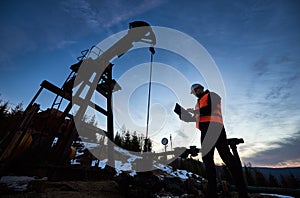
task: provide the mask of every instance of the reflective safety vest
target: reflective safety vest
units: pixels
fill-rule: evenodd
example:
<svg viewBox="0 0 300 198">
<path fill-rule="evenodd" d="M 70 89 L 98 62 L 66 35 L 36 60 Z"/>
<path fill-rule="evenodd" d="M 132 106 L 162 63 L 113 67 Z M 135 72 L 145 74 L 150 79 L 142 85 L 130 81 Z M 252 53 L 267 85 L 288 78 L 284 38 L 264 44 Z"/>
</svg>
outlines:
<svg viewBox="0 0 300 198">
<path fill-rule="evenodd" d="M 221 98 L 216 93 L 212 92 L 210 92 L 207 90 L 200 96 L 195 106 L 195 112 L 198 112 L 195 114 L 196 122 L 196 126 L 199 130 L 200 128 L 199 123 L 210 122 L 214 122 L 218 123 L 223 124 L 223 122 L 221 110 Z"/>
</svg>

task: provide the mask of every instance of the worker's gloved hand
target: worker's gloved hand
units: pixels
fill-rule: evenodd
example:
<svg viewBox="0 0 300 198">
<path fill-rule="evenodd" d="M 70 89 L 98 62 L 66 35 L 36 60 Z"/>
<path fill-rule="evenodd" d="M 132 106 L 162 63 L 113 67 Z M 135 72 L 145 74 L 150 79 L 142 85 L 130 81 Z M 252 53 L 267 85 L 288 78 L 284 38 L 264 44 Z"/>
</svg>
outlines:
<svg viewBox="0 0 300 198">
<path fill-rule="evenodd" d="M 194 116 L 193 116 L 190 114 L 182 114 L 180 118 L 182 121 L 189 122 L 195 122 L 195 120 Z"/>
<path fill-rule="evenodd" d="M 196 111 L 192 108 L 189 108 L 185 110 L 187 110 L 187 111 L 194 114 L 195 112 Z"/>
</svg>

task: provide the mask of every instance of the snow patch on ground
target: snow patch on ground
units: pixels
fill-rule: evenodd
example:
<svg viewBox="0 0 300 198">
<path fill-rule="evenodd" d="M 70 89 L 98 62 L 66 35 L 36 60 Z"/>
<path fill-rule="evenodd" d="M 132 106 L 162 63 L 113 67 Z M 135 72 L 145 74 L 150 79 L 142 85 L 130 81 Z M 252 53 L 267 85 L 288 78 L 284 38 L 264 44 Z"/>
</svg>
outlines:
<svg viewBox="0 0 300 198">
<path fill-rule="evenodd" d="M 131 163 L 123 163 L 120 161 L 115 161 L 115 169 L 117 173 L 118 176 L 121 172 L 122 174 L 122 171 L 132 171 L 132 167 Z"/>
<path fill-rule="evenodd" d="M 269 196 L 281 198 L 293 198 L 295 197 L 283 195 L 273 194 L 260 193 L 260 195 L 267 196 Z"/>
<path fill-rule="evenodd" d="M 163 171 L 167 173 L 172 176 L 181 178 L 182 179 L 187 179 L 193 175 L 194 174 L 185 170 L 178 170 L 178 168 L 175 172 L 171 166 L 164 165 L 162 164 L 157 163 L 153 166 L 156 167 L 158 169 Z"/>
<path fill-rule="evenodd" d="M 98 167 L 101 167 L 99 168 L 104 169 L 107 163 L 108 159 L 103 159 L 105 160 L 100 160 L 99 163 Z"/>
</svg>

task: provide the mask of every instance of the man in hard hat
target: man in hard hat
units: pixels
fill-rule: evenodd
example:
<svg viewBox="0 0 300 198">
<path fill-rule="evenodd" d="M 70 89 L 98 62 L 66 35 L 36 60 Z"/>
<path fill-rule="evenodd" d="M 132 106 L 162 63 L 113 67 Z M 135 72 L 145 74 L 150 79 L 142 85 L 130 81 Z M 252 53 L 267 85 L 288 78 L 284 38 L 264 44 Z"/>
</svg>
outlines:
<svg viewBox="0 0 300 198">
<path fill-rule="evenodd" d="M 217 149 L 221 158 L 226 165 L 229 169 L 234 179 L 239 193 L 239 197 L 247 197 L 247 193 L 245 181 L 243 176 L 242 169 L 240 162 L 234 157 L 230 151 L 227 141 L 226 133 L 223 122 L 221 110 L 221 97 L 217 94 L 208 90 L 204 90 L 204 87 L 200 84 L 196 83 L 191 86 L 191 94 L 194 94 L 198 99 L 194 109 L 186 109 L 193 114 L 196 122 L 196 126 L 201 132 L 202 158 L 206 168 L 206 172 L 208 183 L 208 197 L 212 198 L 217 197 L 216 180 L 216 172 L 214 160 L 214 152 L 215 148 Z"/>
</svg>

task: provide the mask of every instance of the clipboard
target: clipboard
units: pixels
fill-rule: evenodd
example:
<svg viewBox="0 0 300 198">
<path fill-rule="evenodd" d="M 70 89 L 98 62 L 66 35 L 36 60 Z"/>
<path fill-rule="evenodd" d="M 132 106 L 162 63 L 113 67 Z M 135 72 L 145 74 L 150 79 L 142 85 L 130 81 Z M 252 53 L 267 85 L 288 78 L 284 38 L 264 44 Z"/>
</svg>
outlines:
<svg viewBox="0 0 300 198">
<path fill-rule="evenodd" d="M 179 116 L 180 120 L 182 120 L 186 122 L 194 122 L 195 120 L 195 119 L 192 114 L 185 109 L 180 105 L 177 102 L 174 109 L 174 112 Z"/>
</svg>

